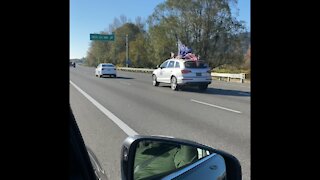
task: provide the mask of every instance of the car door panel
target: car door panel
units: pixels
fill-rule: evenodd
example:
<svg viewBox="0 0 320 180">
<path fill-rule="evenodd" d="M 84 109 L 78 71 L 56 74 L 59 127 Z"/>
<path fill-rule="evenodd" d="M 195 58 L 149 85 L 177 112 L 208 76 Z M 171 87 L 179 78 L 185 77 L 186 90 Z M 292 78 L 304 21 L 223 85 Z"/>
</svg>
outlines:
<svg viewBox="0 0 320 180">
<path fill-rule="evenodd" d="M 165 78 L 164 73 L 167 65 L 169 61 L 168 60 L 164 62 L 160 65 L 158 76 L 157 74 L 157 81 L 161 82 L 165 82 Z"/>
<path fill-rule="evenodd" d="M 166 83 L 170 83 L 171 79 L 171 75 L 174 67 L 174 62 L 176 61 L 170 60 L 168 64 L 167 63 L 167 67 L 163 70 L 163 81 Z"/>
</svg>

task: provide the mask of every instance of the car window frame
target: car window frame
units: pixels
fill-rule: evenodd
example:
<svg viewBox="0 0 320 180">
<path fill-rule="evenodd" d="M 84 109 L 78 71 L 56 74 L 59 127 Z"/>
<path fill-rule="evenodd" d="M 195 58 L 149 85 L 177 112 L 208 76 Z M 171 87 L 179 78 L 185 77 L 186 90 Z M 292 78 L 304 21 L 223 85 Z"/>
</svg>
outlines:
<svg viewBox="0 0 320 180">
<path fill-rule="evenodd" d="M 167 60 L 163 62 L 160 66 L 160 68 L 167 68 L 169 60 Z M 166 63 L 165 67 L 161 66 Z"/>
<path fill-rule="evenodd" d="M 174 67 L 175 68 L 181 68 L 180 63 L 179 61 L 176 61 Z M 177 63 L 179 66 L 180 67 L 177 67 Z"/>
<path fill-rule="evenodd" d="M 174 68 L 175 66 L 175 61 L 173 60 L 169 60 L 169 63 L 167 64 L 167 68 Z M 173 67 L 169 67 L 170 63 L 174 64 L 171 66 Z"/>
</svg>

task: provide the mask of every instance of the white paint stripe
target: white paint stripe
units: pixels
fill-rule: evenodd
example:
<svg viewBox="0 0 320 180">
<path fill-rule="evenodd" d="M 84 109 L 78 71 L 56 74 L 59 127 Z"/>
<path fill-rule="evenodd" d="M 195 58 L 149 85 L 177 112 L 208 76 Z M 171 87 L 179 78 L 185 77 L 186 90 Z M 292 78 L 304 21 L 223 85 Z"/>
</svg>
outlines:
<svg viewBox="0 0 320 180">
<path fill-rule="evenodd" d="M 223 107 L 211 104 L 199 101 L 192 99 L 190 100 L 193 102 L 194 102 L 206 105 L 218 108 L 233 112 L 237 113 L 241 113 L 243 112 L 238 111 Z"/>
<path fill-rule="evenodd" d="M 138 135 L 138 133 L 136 132 L 127 125 L 112 113 L 104 107 L 89 95 L 81 89 L 75 84 L 71 81 L 70 80 L 70 84 L 71 84 L 82 94 L 91 102 L 101 111 L 117 125 L 129 136 Z"/>
</svg>

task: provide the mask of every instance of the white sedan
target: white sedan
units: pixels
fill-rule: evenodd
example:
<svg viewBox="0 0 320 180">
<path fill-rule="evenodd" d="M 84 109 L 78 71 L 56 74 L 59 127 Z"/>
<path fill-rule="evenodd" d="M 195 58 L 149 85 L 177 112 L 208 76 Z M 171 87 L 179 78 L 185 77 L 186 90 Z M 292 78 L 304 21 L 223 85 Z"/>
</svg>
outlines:
<svg viewBox="0 0 320 180">
<path fill-rule="evenodd" d="M 109 63 L 100 63 L 95 70 L 95 76 L 98 77 L 108 76 L 113 77 L 117 77 L 116 68 L 113 64 Z"/>
</svg>

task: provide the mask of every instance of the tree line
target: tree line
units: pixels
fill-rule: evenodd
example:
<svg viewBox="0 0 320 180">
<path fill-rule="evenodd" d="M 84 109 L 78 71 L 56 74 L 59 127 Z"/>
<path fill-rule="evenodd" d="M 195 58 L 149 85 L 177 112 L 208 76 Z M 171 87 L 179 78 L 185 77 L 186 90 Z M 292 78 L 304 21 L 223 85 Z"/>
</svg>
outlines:
<svg viewBox="0 0 320 180">
<path fill-rule="evenodd" d="M 169 58 L 171 52 L 177 53 L 178 49 L 177 44 L 179 40 L 187 46 L 192 48 L 193 53 L 200 56 L 200 59 L 204 60 L 209 63 L 209 67 L 218 67 L 224 65 L 228 65 L 241 66 L 247 61 L 248 55 L 246 56 L 250 43 L 250 34 L 245 27 L 245 23 L 236 19 L 231 12 L 231 6 L 236 4 L 238 0 L 168 0 L 163 3 L 157 5 L 153 13 L 145 20 L 140 17 L 136 17 L 134 23 L 124 15 L 114 19 L 113 23 L 110 24 L 107 30 L 99 32 L 101 34 L 115 34 L 115 41 L 91 41 L 85 60 L 89 66 L 96 66 L 100 63 L 105 62 L 110 62 L 120 66 L 126 66 L 126 40 L 125 36 L 128 35 L 128 40 L 129 44 L 128 49 L 130 62 L 129 63 L 130 67 L 137 67 L 152 68 Z"/>
</svg>

